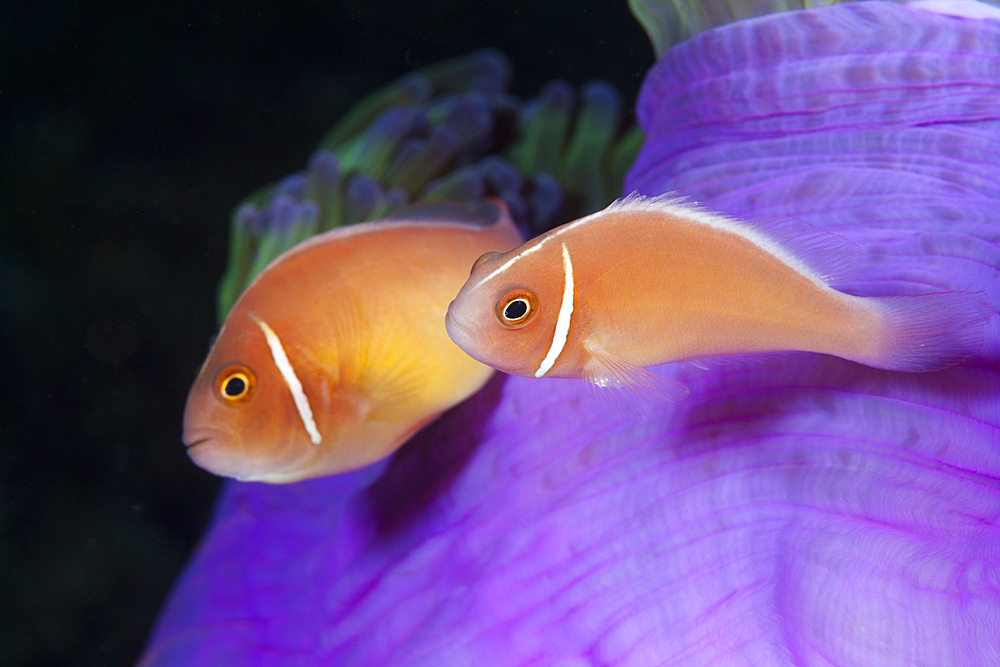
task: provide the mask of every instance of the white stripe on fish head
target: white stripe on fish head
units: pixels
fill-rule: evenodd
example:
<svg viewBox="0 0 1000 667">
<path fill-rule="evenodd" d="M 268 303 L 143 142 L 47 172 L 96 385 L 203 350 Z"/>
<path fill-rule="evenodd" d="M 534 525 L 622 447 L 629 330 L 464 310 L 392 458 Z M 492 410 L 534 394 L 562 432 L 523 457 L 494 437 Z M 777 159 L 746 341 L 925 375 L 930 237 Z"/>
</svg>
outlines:
<svg viewBox="0 0 1000 667">
<path fill-rule="evenodd" d="M 574 307 L 574 278 L 571 258 L 567 246 L 563 242 L 562 252 L 564 271 L 564 289 L 561 303 L 549 350 L 547 354 L 534 374 L 536 378 L 544 376 L 551 368 L 563 350 L 567 341 Z"/>
<path fill-rule="evenodd" d="M 565 225 L 544 236 L 535 238 L 536 243 L 531 246 L 532 240 L 522 246 L 523 250 L 513 256 L 473 286 L 470 291 L 477 289 L 504 272 L 519 260 L 530 255 L 539 250 L 551 240 L 596 219 L 602 218 L 607 211 L 607 208 Z"/>
<path fill-rule="evenodd" d="M 322 439 L 314 420 L 312 411 L 307 397 L 304 392 L 302 385 L 296 375 L 277 335 L 266 322 L 251 314 L 250 316 L 262 331 L 270 349 L 274 362 L 285 381 L 290 391 L 303 424 L 313 444 L 317 445 L 321 444 Z"/>
</svg>

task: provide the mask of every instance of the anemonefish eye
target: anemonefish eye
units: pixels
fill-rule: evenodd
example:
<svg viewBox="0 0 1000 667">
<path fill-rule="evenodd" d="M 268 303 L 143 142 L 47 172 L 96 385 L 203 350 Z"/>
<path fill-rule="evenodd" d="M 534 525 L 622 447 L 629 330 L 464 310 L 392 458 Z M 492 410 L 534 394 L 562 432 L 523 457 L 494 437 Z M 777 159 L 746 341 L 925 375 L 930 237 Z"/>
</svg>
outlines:
<svg viewBox="0 0 1000 667">
<path fill-rule="evenodd" d="M 474 263 L 470 271 L 470 277 L 481 264 L 487 261 L 500 254 L 496 252 L 486 252 L 479 257 Z"/>
<path fill-rule="evenodd" d="M 216 378 L 215 387 L 217 396 L 224 402 L 232 406 L 240 405 L 250 400 L 255 391 L 257 383 L 255 374 L 248 367 L 238 364 L 232 364 L 222 369 Z"/>
<path fill-rule="evenodd" d="M 538 303 L 537 298 L 533 292 L 522 288 L 517 288 L 510 291 L 499 300 L 495 307 L 495 315 L 498 322 L 508 328 L 520 328 L 532 320 L 538 309 Z"/>
</svg>

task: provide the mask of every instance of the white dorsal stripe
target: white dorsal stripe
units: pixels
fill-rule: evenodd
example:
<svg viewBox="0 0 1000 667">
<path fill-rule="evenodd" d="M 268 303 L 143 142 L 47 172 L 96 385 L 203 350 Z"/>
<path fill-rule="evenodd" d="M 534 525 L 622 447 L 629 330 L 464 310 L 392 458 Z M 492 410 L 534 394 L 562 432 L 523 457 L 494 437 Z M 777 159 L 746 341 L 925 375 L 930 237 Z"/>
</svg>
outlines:
<svg viewBox="0 0 1000 667">
<path fill-rule="evenodd" d="M 252 314 L 251 317 L 262 331 L 270 348 L 274 362 L 289 388 L 303 424 L 313 444 L 317 445 L 321 444 L 322 439 L 314 420 L 313 415 L 308 399 L 303 390 L 302 385 L 296 375 L 277 335 L 267 323 Z"/>
<path fill-rule="evenodd" d="M 518 260 L 539 250 L 551 237 L 548 237 L 528 247 L 521 252 L 516 254 L 499 267 L 493 271 L 475 285 L 474 289 L 478 288 L 503 272 Z"/>
<path fill-rule="evenodd" d="M 645 211 L 654 211 L 677 217 L 690 223 L 699 224 L 714 229 L 741 236 L 820 285 L 826 286 L 826 282 L 797 257 L 778 242 L 757 230 L 752 225 L 740 220 L 712 212 L 684 203 L 685 198 L 670 193 L 654 197 L 646 197 L 635 192 L 614 202 L 604 209 L 567 224 L 527 244 L 525 248 L 513 256 L 477 283 L 472 289 L 477 289 L 504 272 L 513 264 L 539 250 L 549 241 L 589 223 L 606 217 L 607 213 Z"/>
<path fill-rule="evenodd" d="M 567 340 L 571 322 L 571 318 L 574 307 L 574 281 L 572 263 L 567 246 L 563 242 L 562 249 L 564 272 L 564 290 L 552 341 L 548 352 L 535 373 L 536 378 L 543 377 L 551 368 L 563 350 Z"/>
<path fill-rule="evenodd" d="M 606 208 L 567 224 L 547 235 L 543 235 L 540 240 L 536 239 L 533 245 L 529 245 L 520 252 L 514 255 L 503 264 L 477 283 L 473 289 L 480 287 L 502 273 L 517 261 L 539 250 L 549 241 L 559 236 L 595 220 L 602 218 L 609 212 L 619 208 L 627 208 L 637 201 L 643 201 L 647 199 L 634 193 L 625 198 L 618 199 Z M 672 204 L 682 201 L 684 198 L 662 196 L 657 199 L 667 204 Z"/>
</svg>

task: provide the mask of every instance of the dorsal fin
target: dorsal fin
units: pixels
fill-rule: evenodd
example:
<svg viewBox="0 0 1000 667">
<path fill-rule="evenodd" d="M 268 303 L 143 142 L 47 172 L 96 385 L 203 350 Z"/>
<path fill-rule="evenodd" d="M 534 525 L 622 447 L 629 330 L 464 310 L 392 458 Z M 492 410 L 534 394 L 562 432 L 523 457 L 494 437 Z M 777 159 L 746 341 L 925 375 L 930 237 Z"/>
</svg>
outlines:
<svg viewBox="0 0 1000 667">
<path fill-rule="evenodd" d="M 770 218 L 748 221 L 712 211 L 685 202 L 685 198 L 672 193 L 654 197 L 646 197 L 633 193 L 609 205 L 606 212 L 621 211 L 659 211 L 665 214 L 741 235 L 800 271 L 807 273 L 824 284 L 837 284 L 847 279 L 859 265 L 862 253 L 860 247 L 843 237 L 826 231 L 794 218 Z"/>
<path fill-rule="evenodd" d="M 862 251 L 858 245 L 842 236 L 826 231 L 795 218 L 766 218 L 741 223 L 763 234 L 792 254 L 826 284 L 841 284 L 852 276 L 861 263 Z"/>
<path fill-rule="evenodd" d="M 449 222 L 457 224 L 477 224 L 485 227 L 495 223 L 507 215 L 506 207 L 502 200 L 490 198 L 473 206 L 446 200 L 436 200 L 421 202 L 405 208 L 383 219 L 383 222 Z"/>
</svg>

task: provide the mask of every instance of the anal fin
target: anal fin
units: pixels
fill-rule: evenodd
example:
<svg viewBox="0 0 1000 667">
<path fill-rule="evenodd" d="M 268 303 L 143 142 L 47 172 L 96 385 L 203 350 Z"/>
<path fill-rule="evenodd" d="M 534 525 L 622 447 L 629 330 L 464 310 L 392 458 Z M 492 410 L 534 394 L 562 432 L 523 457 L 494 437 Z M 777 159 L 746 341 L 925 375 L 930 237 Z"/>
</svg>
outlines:
<svg viewBox="0 0 1000 667">
<path fill-rule="evenodd" d="M 591 343 L 585 343 L 584 348 L 592 357 L 583 367 L 583 379 L 587 382 L 588 390 L 623 417 L 642 420 L 650 418 L 663 412 L 665 404 L 675 402 L 688 396 L 689 392 L 683 385 L 662 377 L 608 353 L 598 346 Z"/>
</svg>

